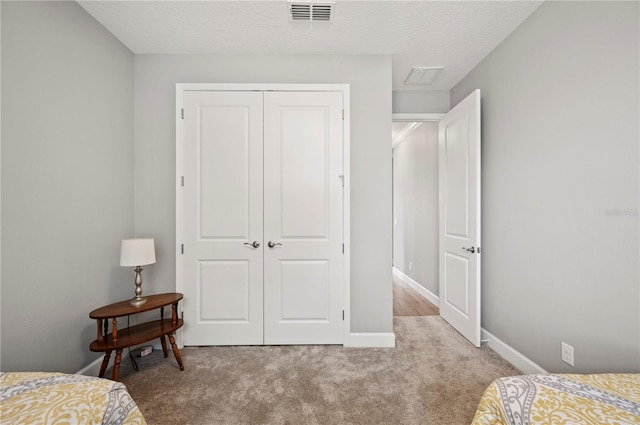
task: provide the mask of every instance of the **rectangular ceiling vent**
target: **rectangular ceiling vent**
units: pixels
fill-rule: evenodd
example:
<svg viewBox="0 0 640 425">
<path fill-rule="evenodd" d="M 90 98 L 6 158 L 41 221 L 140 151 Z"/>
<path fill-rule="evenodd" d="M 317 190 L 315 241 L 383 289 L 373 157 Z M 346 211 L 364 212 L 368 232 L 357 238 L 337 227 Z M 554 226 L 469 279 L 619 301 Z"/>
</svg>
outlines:
<svg viewBox="0 0 640 425">
<path fill-rule="evenodd" d="M 335 2 L 312 2 L 298 1 L 292 2 L 288 2 L 289 22 L 333 22 Z"/>
<path fill-rule="evenodd" d="M 428 85 L 433 83 L 433 82 L 444 69 L 444 67 L 413 67 L 409 74 L 405 80 L 404 84 L 411 85 Z"/>
</svg>

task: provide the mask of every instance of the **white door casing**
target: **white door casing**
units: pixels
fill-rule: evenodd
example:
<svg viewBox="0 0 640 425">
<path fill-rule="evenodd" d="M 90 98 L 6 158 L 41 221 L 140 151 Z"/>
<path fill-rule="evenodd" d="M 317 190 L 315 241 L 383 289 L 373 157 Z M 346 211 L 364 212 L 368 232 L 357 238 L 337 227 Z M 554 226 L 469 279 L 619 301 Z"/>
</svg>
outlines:
<svg viewBox="0 0 640 425">
<path fill-rule="evenodd" d="M 481 248 L 480 205 L 481 150 L 480 90 L 475 90 L 441 119 L 439 126 L 439 270 L 440 315 L 474 345 L 480 348 L 481 310 L 480 246 Z"/>
<path fill-rule="evenodd" d="M 176 268 L 176 289 L 185 293 L 183 345 L 321 344 L 342 343 L 349 327 L 344 325 L 343 300 L 348 291 L 344 284 L 348 277 L 348 269 L 342 249 L 348 227 L 342 220 L 348 216 L 348 202 L 343 201 L 343 180 L 347 179 L 342 160 L 348 151 L 344 146 L 343 111 L 343 91 L 320 93 L 242 91 L 187 90 L 189 85 L 178 85 L 177 92 L 178 114 L 183 116 L 177 127 L 177 152 L 178 177 L 186 182 L 178 188 L 176 234 L 179 247 Z M 262 115 L 277 120 L 267 124 Z M 269 249 L 268 241 L 281 244 Z"/>
<path fill-rule="evenodd" d="M 185 184 L 183 191 L 184 203 L 183 232 L 184 248 L 183 261 L 184 321 L 184 341 L 190 345 L 210 345 L 212 340 L 218 345 L 238 344 L 249 345 L 263 343 L 263 296 L 262 292 L 263 246 L 256 248 L 247 244 L 257 241 L 261 244 L 263 232 L 262 208 L 263 196 L 262 178 L 263 158 L 262 122 L 263 118 L 263 94 L 254 92 L 192 92 L 185 92 L 183 100 L 184 116 L 183 172 Z"/>
<path fill-rule="evenodd" d="M 343 297 L 342 280 L 343 258 L 342 246 L 343 178 L 342 149 L 342 92 L 266 92 L 265 96 L 264 145 L 265 163 L 264 178 L 265 196 L 264 200 L 265 248 L 264 278 L 265 286 L 265 344 L 343 344 Z M 280 245 L 269 247 L 269 242 Z"/>
</svg>

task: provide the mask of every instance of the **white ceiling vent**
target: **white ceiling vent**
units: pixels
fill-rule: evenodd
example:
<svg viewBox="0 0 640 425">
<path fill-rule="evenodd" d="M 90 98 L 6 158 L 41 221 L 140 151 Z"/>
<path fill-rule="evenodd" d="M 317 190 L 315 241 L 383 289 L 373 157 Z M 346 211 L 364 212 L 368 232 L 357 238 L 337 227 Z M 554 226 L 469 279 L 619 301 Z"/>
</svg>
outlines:
<svg viewBox="0 0 640 425">
<path fill-rule="evenodd" d="M 411 71 L 405 80 L 404 84 L 411 84 L 415 85 L 422 84 L 426 85 L 431 84 L 442 71 L 443 71 L 444 67 L 413 67 Z"/>
<path fill-rule="evenodd" d="M 288 1 L 289 22 L 333 22 L 335 2 L 296 1 Z"/>
</svg>

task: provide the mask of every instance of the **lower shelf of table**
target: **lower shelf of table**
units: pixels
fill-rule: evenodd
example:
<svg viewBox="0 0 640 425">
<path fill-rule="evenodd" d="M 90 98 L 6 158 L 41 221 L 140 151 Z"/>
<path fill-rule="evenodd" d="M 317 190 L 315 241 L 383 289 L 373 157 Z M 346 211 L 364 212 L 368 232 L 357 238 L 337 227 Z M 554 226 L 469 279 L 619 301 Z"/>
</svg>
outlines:
<svg viewBox="0 0 640 425">
<path fill-rule="evenodd" d="M 172 323 L 172 319 L 159 320 L 147 322 L 126 328 L 117 330 L 117 340 L 115 346 L 113 342 L 113 337 L 111 333 L 107 335 L 103 342 L 95 339 L 90 346 L 90 350 L 96 352 L 102 352 L 122 349 L 150 341 L 171 333 L 175 331 L 183 326 L 183 319 L 178 319 L 176 323 Z"/>
</svg>

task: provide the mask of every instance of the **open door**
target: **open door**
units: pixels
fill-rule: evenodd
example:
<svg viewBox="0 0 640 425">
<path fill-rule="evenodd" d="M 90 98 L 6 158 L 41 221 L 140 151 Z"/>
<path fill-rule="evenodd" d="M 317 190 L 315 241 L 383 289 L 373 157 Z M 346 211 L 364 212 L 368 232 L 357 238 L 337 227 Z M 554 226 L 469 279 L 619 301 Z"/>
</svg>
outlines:
<svg viewBox="0 0 640 425">
<path fill-rule="evenodd" d="M 481 343 L 481 270 L 480 266 L 481 234 L 480 192 L 481 174 L 481 151 L 480 90 L 475 90 L 442 118 L 439 124 L 439 282 L 440 315 L 473 344 L 479 348 Z"/>
</svg>

